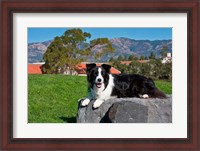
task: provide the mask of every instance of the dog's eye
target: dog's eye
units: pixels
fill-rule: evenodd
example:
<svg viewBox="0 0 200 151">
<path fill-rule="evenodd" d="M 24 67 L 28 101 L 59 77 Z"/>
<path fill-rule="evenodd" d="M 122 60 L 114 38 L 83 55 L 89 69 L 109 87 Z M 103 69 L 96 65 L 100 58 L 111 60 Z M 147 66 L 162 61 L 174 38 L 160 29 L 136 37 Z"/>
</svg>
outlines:
<svg viewBox="0 0 200 151">
<path fill-rule="evenodd" d="M 97 76 L 98 74 L 97 70 L 95 73 L 94 71 L 94 75 Z"/>
<path fill-rule="evenodd" d="M 102 76 L 105 75 L 105 72 L 102 71 L 101 74 Z"/>
</svg>

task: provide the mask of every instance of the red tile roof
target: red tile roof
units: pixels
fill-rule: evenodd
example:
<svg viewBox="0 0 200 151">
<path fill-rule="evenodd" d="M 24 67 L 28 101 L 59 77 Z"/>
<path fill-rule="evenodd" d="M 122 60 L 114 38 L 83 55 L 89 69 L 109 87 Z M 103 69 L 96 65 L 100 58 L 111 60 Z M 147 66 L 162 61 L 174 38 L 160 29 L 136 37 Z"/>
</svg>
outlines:
<svg viewBox="0 0 200 151">
<path fill-rule="evenodd" d="M 121 61 L 121 64 L 128 65 L 133 61 Z"/>
<path fill-rule="evenodd" d="M 149 60 L 138 60 L 139 63 L 145 63 L 149 62 Z"/>
<path fill-rule="evenodd" d="M 40 66 L 41 68 L 41 64 L 28 64 L 28 74 L 42 74 L 42 72 Z M 76 70 L 78 73 L 79 74 L 86 74 L 86 63 L 81 63 L 76 66 Z M 111 67 L 111 74 L 120 74 L 121 72 L 115 68 L 113 67 Z M 97 66 L 101 66 L 101 63 L 98 63 Z"/>
<path fill-rule="evenodd" d="M 130 65 L 132 61 L 121 61 L 121 64 L 128 65 Z M 148 60 L 137 60 L 137 62 L 142 63 L 146 63 L 150 61 Z"/>
<path fill-rule="evenodd" d="M 42 74 L 42 72 L 40 68 L 41 66 L 41 64 L 37 65 L 39 64 L 28 64 L 28 74 Z"/>
</svg>

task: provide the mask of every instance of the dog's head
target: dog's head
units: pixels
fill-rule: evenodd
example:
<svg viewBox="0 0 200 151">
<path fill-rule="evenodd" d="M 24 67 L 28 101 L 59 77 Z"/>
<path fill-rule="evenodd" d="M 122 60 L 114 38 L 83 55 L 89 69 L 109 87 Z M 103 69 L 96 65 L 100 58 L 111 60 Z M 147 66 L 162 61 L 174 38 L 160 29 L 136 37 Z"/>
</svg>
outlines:
<svg viewBox="0 0 200 151">
<path fill-rule="evenodd" d="M 102 64 L 101 66 L 95 66 L 97 65 L 93 63 L 91 64 L 86 64 L 87 70 L 87 79 L 89 83 L 92 88 L 100 89 L 104 90 L 108 84 L 110 71 L 111 66 L 106 64 Z"/>
</svg>

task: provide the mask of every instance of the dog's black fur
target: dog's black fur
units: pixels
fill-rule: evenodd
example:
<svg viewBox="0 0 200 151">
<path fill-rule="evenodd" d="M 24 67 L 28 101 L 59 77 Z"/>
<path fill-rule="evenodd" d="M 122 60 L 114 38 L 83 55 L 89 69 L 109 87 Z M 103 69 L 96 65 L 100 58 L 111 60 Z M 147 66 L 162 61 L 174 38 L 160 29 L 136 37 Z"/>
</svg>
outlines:
<svg viewBox="0 0 200 151">
<path fill-rule="evenodd" d="M 114 86 L 112 87 L 112 91 L 111 96 L 117 96 L 118 98 L 125 97 L 140 97 L 145 94 L 152 98 L 166 98 L 166 95 L 162 92 L 156 88 L 155 84 L 152 79 L 146 77 L 141 75 L 135 74 L 120 74 L 118 75 L 111 75 L 113 76 L 113 80 Z M 96 64 L 88 64 L 86 65 L 87 69 L 87 77 L 89 85 L 89 90 L 92 89 L 93 89 L 95 78 L 97 77 L 98 73 L 98 68 L 101 68 L 101 73 L 104 80 L 105 88 L 106 89 L 108 85 L 110 78 L 110 72 L 111 66 L 106 64 L 102 64 L 101 67 L 97 67 Z"/>
<path fill-rule="evenodd" d="M 114 82 L 115 86 L 112 93 L 112 96 L 123 97 L 139 97 L 144 94 L 147 94 L 149 97 L 154 98 L 166 98 L 166 95 L 162 92 L 156 88 L 155 84 L 152 79 L 136 74 L 122 74 L 118 75 L 113 75 L 114 78 Z"/>
</svg>

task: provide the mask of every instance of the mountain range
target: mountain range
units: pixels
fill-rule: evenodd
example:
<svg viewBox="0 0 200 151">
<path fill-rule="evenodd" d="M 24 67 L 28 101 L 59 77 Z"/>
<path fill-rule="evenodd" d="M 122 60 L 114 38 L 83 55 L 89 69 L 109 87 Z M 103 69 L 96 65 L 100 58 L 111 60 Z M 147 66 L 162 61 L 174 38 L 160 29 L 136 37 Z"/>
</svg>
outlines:
<svg viewBox="0 0 200 151">
<path fill-rule="evenodd" d="M 172 52 L 172 40 L 156 40 L 152 41 L 148 40 L 136 40 L 128 38 L 122 37 L 120 38 L 116 38 L 110 39 L 110 41 L 112 45 L 115 50 L 114 56 L 115 58 L 119 56 L 120 55 L 124 56 L 135 55 L 139 57 L 140 56 L 149 56 L 152 51 L 153 51 L 156 56 L 156 57 L 160 57 L 160 53 L 163 49 L 163 48 L 168 52 Z M 49 45 L 51 44 L 52 40 L 48 40 L 50 41 L 39 42 L 29 43 L 28 46 L 28 63 L 36 63 L 42 61 L 43 55 L 46 51 Z M 100 51 L 101 47 L 99 46 L 92 48 L 92 51 Z M 104 56 L 101 61 L 107 61 L 110 57 L 111 56 Z"/>
</svg>

